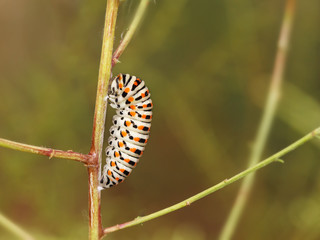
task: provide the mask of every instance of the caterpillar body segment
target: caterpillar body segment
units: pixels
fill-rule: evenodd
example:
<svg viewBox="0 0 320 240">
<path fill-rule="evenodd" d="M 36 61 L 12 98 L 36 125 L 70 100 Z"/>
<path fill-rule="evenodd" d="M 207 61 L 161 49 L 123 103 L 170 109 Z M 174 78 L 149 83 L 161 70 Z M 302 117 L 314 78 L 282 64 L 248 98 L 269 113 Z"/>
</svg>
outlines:
<svg viewBox="0 0 320 240">
<path fill-rule="evenodd" d="M 113 124 L 119 126 L 123 126 L 130 130 L 144 134 L 149 134 L 151 125 L 151 123 L 148 123 L 133 119 L 116 115 L 113 118 Z"/>
<path fill-rule="evenodd" d="M 124 110 L 117 110 L 117 115 L 126 117 L 132 119 L 137 120 L 143 122 L 151 122 L 152 120 L 152 111 L 150 110 L 142 111 Z"/>
<path fill-rule="evenodd" d="M 144 146 L 140 146 L 129 142 L 127 142 L 121 139 L 115 138 L 111 136 L 108 141 L 110 146 L 112 146 L 121 151 L 131 156 L 138 157 L 142 156 L 144 150 Z"/>
<path fill-rule="evenodd" d="M 149 137 L 149 135 L 143 134 L 129 130 L 124 127 L 116 126 L 112 126 L 110 129 L 110 134 L 111 136 L 119 139 L 120 138 L 121 138 L 127 142 L 130 142 L 137 145 L 144 146 L 145 146 Z"/>
</svg>

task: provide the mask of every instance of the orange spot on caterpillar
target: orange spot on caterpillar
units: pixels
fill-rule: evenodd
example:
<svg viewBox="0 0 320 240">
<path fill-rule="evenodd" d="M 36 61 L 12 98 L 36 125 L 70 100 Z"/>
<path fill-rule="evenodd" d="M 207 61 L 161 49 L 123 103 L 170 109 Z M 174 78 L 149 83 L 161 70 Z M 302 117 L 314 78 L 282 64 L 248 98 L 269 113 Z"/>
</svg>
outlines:
<svg viewBox="0 0 320 240">
<path fill-rule="evenodd" d="M 136 109 L 135 105 L 131 105 L 130 107 L 133 111 L 134 110 Z"/>
<path fill-rule="evenodd" d="M 122 83 L 119 83 L 119 87 L 120 89 L 124 86 L 123 85 Z"/>
<path fill-rule="evenodd" d="M 116 165 L 114 161 L 112 161 L 111 164 L 112 168 L 113 167 Z"/>
<path fill-rule="evenodd" d="M 128 159 L 124 159 L 125 162 L 129 163 L 131 161 Z"/>
<path fill-rule="evenodd" d="M 124 146 L 124 143 L 123 142 L 119 142 L 119 146 L 122 147 Z"/>
<path fill-rule="evenodd" d="M 115 152 L 115 156 L 118 157 L 120 156 L 119 152 Z"/>
<path fill-rule="evenodd" d="M 123 137 L 125 137 L 127 135 L 126 131 L 123 131 L 121 132 Z"/>
<path fill-rule="evenodd" d="M 139 142 L 140 138 L 136 137 L 135 136 L 134 141 Z"/>
<path fill-rule="evenodd" d="M 116 179 L 118 182 L 119 178 L 119 177 L 117 177 Z"/>
<path fill-rule="evenodd" d="M 136 148 L 131 148 L 130 151 L 134 153 L 136 150 Z"/>
<path fill-rule="evenodd" d="M 138 81 L 135 81 L 134 84 L 136 87 L 138 85 Z"/>
<path fill-rule="evenodd" d="M 127 121 L 125 122 L 126 126 L 130 126 L 131 124 L 131 122 L 129 121 Z"/>
<path fill-rule="evenodd" d="M 146 115 L 142 115 L 141 117 L 145 119 L 146 117 Z"/>
<path fill-rule="evenodd" d="M 123 91 L 127 93 L 131 91 L 129 90 L 131 89 L 127 88 Z"/>
<path fill-rule="evenodd" d="M 148 106 L 145 104 L 144 103 L 142 107 L 145 108 Z"/>
<path fill-rule="evenodd" d="M 138 126 L 139 131 L 140 130 L 143 130 L 144 126 L 140 125 L 142 126 Z"/>
<path fill-rule="evenodd" d="M 125 170 L 126 169 L 121 169 L 119 170 L 123 173 Z"/>
<path fill-rule="evenodd" d="M 111 171 L 109 169 L 107 173 L 110 177 L 111 174 Z"/>
<path fill-rule="evenodd" d="M 135 99 L 133 97 L 129 97 L 127 100 L 130 102 L 131 102 Z"/>
<path fill-rule="evenodd" d="M 136 113 L 132 111 L 128 113 L 130 114 L 129 115 L 134 117 L 136 114 Z"/>
<path fill-rule="evenodd" d="M 145 97 L 145 94 L 143 93 L 140 95 L 143 97 Z"/>
</svg>

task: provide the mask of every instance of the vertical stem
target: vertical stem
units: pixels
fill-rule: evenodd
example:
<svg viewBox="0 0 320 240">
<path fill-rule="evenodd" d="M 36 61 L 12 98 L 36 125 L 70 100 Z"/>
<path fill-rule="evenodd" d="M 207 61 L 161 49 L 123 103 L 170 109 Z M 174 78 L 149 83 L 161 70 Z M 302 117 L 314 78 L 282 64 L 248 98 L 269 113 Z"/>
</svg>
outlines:
<svg viewBox="0 0 320 240">
<path fill-rule="evenodd" d="M 288 47 L 290 39 L 290 36 L 294 13 L 295 5 L 295 0 L 287 0 L 286 6 L 278 43 L 278 47 L 273 70 L 270 87 L 262 119 L 255 139 L 253 149 L 248 164 L 250 167 L 258 163 L 261 158 L 262 154 L 274 117 L 280 93 L 286 61 Z M 244 179 L 241 186 L 231 211 L 219 237 L 220 240 L 227 240 L 231 239 L 237 225 L 246 203 L 253 185 L 255 174 L 251 174 Z"/>
<path fill-rule="evenodd" d="M 119 0 L 108 0 L 107 4 L 104 28 L 103 39 L 100 63 L 99 72 L 94 119 L 93 126 L 92 143 L 90 153 L 93 157 L 88 167 L 89 197 L 89 240 L 98 240 L 102 234 L 102 228 L 100 212 L 100 191 L 98 190 L 103 144 L 103 140 L 107 103 L 105 99 L 108 89 L 108 84 L 111 73 L 111 66 L 113 46 L 115 28 L 118 9 L 119 4 Z"/>
</svg>

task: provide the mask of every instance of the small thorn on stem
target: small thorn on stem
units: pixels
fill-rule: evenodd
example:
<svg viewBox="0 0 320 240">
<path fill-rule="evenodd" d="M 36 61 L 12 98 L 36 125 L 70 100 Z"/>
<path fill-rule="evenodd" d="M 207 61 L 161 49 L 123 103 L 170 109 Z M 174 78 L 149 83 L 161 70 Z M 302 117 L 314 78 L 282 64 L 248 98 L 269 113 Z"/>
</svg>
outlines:
<svg viewBox="0 0 320 240">
<path fill-rule="evenodd" d="M 54 148 L 50 154 L 49 159 L 52 159 L 53 158 L 55 154 L 55 151 Z"/>
<path fill-rule="evenodd" d="M 279 162 L 284 164 L 285 163 L 284 160 L 278 158 L 274 160 L 276 161 L 274 162 Z"/>
<path fill-rule="evenodd" d="M 121 62 L 118 58 L 114 58 L 113 60 L 113 64 L 121 63 Z"/>
</svg>

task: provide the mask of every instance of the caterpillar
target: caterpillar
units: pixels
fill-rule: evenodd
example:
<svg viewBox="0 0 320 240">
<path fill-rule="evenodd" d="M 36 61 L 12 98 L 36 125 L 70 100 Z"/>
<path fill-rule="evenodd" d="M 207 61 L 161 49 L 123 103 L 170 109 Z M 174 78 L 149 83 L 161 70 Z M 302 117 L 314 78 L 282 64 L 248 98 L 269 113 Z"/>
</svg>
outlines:
<svg viewBox="0 0 320 240">
<path fill-rule="evenodd" d="M 114 115 L 112 120 L 113 124 L 110 129 L 110 136 L 108 140 L 109 145 L 106 149 L 106 163 L 103 169 L 100 179 L 100 188 L 109 188 L 116 185 L 125 180 L 125 179 L 135 167 L 143 153 L 146 144 L 148 140 L 151 125 L 153 104 L 150 97 L 150 93 L 144 81 L 137 77 L 126 74 L 120 74 L 112 80 L 108 93 L 108 98 L 110 106 L 116 110 L 116 115 Z"/>
</svg>

